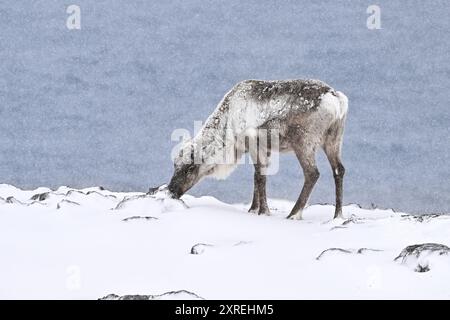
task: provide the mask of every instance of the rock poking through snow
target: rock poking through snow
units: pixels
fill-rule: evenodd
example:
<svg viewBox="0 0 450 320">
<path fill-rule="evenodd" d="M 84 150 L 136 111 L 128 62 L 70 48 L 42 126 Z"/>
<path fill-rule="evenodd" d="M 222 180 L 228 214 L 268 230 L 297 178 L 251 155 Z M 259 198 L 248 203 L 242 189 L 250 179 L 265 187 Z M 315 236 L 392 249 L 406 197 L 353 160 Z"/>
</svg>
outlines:
<svg viewBox="0 0 450 320">
<path fill-rule="evenodd" d="M 178 199 L 166 198 L 160 198 L 150 195 L 145 194 L 141 195 L 136 195 L 128 197 L 124 197 L 115 207 L 114 210 L 121 210 L 123 209 L 134 210 L 138 213 L 142 213 L 149 212 L 150 207 L 154 213 L 155 209 L 160 213 L 169 211 L 186 209 L 187 207 L 183 201 Z"/>
<path fill-rule="evenodd" d="M 137 220 L 148 220 L 146 221 L 153 220 L 158 220 L 158 218 L 157 217 L 149 216 L 132 216 L 122 219 L 122 221 L 127 222 Z"/>
<path fill-rule="evenodd" d="M 33 195 L 30 199 L 30 200 L 39 201 L 43 201 L 47 199 L 50 195 L 50 192 L 43 192 L 45 193 L 40 193 Z"/>
<path fill-rule="evenodd" d="M 210 244 L 198 243 L 193 246 L 190 251 L 190 254 L 196 255 L 203 254 L 208 247 L 212 247 L 214 246 Z"/>
<path fill-rule="evenodd" d="M 363 254 L 366 252 L 380 252 L 384 250 L 367 248 L 351 249 L 334 248 L 330 248 L 325 250 L 321 252 L 321 254 L 316 257 L 316 260 L 320 260 L 325 256 L 330 254 L 331 253 L 335 253 L 354 254 Z"/>
<path fill-rule="evenodd" d="M 359 218 L 354 215 L 352 215 L 342 223 L 342 227 L 343 226 L 351 224 L 358 224 L 363 223 L 363 219 Z"/>
<path fill-rule="evenodd" d="M 446 219 L 450 218 L 450 216 L 449 215 L 437 214 L 424 214 L 422 215 L 402 215 L 401 217 L 405 220 L 410 220 L 415 221 L 420 223 L 425 222 L 429 222 L 435 219 L 442 218 L 442 219 Z"/>
<path fill-rule="evenodd" d="M 411 245 L 402 250 L 400 254 L 393 261 L 400 261 L 401 264 L 409 266 L 417 272 L 426 272 L 430 271 L 433 266 L 437 263 L 437 260 L 441 260 L 442 258 L 449 259 L 450 248 L 445 245 L 434 243 L 423 243 L 425 244 Z"/>
<path fill-rule="evenodd" d="M 75 206 L 79 206 L 81 205 L 77 202 L 65 199 L 64 199 L 57 203 L 57 209 L 59 210 L 64 207 L 71 206 L 71 207 Z"/>
<path fill-rule="evenodd" d="M 114 294 L 110 294 L 98 300 L 202 300 L 205 299 L 196 294 L 192 292 L 185 290 L 180 290 L 178 291 L 172 291 L 168 292 L 158 295 L 125 295 L 121 296 Z"/>
</svg>

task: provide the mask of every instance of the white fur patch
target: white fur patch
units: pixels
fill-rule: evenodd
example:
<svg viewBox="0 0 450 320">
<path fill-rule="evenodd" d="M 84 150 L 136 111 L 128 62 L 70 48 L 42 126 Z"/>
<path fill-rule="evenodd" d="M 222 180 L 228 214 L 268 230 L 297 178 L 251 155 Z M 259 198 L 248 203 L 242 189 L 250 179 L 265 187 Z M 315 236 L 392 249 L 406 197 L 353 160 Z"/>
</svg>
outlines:
<svg viewBox="0 0 450 320">
<path fill-rule="evenodd" d="M 247 137 L 252 138 L 256 138 L 258 134 L 258 132 L 255 128 L 251 127 L 252 128 L 247 128 L 244 134 Z"/>
<path fill-rule="evenodd" d="M 225 179 L 230 175 L 237 165 L 238 164 L 219 164 L 215 166 L 211 176 L 217 179 L 221 180 Z"/>
<path fill-rule="evenodd" d="M 340 105 L 340 109 L 339 118 L 341 119 L 347 114 L 348 108 L 348 99 L 346 96 L 346 95 L 339 91 L 337 91 L 338 98 Z"/>
<path fill-rule="evenodd" d="M 321 104 L 321 108 L 322 107 L 335 116 L 336 119 L 343 119 L 346 114 L 347 114 L 348 106 L 348 99 L 342 92 L 338 91 L 336 92 L 337 96 L 337 97 L 333 94 L 330 92 L 327 93 L 322 96 Z"/>
</svg>

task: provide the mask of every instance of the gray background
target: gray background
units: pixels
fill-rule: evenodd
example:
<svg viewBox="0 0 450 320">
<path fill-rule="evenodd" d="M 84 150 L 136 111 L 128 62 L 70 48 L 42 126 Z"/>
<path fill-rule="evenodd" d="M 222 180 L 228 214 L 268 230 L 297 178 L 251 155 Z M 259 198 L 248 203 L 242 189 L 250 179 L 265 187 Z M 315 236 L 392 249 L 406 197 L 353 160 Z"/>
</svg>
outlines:
<svg viewBox="0 0 450 320">
<path fill-rule="evenodd" d="M 174 128 L 193 129 L 193 121 L 206 119 L 226 91 L 235 83 L 244 79 L 318 78 L 347 94 L 350 104 L 344 147 L 344 159 L 347 170 L 345 201 L 417 212 L 450 211 L 449 127 L 450 77 L 449 52 L 450 36 L 449 1 L 376 1 L 381 7 L 382 30 L 368 30 L 366 25 L 368 1 L 328 1 L 319 3 L 302 1 L 197 1 L 10 1 L 0 0 L 0 182 L 27 188 L 66 185 L 77 187 L 100 185 L 115 190 L 143 190 L 167 181 L 173 172 L 169 153 L 176 143 L 169 139 Z M 227 181 L 205 180 L 190 192 L 196 195 L 211 195 L 230 202 L 250 201 L 252 189 L 252 166 L 241 166 Z M 297 199 L 303 177 L 294 156 L 283 156 L 279 175 L 269 178 L 269 196 Z M 332 202 L 334 198 L 332 174 L 321 153 L 318 158 L 322 175 L 310 202 Z M 66 28 L 66 7 L 74 3 L 81 6 L 81 31 L 71 31 Z"/>
</svg>

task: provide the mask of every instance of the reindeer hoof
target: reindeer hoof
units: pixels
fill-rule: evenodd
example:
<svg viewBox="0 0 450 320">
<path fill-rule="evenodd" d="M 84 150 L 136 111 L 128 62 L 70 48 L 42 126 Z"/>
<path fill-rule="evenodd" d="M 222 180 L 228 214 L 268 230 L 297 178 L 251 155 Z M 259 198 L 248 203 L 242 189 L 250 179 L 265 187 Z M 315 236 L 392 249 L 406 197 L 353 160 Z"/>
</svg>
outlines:
<svg viewBox="0 0 450 320">
<path fill-rule="evenodd" d="M 297 213 L 292 215 L 291 214 L 286 217 L 287 219 L 292 220 L 303 220 L 302 215 L 301 213 Z"/>
<path fill-rule="evenodd" d="M 267 207 L 267 209 L 261 210 L 258 211 L 258 215 L 268 215 L 269 217 L 270 213 L 270 211 Z"/>
<path fill-rule="evenodd" d="M 343 210 L 339 210 L 335 211 L 335 213 L 333 219 L 344 219 L 344 217 L 342 211 Z"/>
<path fill-rule="evenodd" d="M 258 213 L 259 209 L 260 208 L 251 208 L 247 211 L 250 213 L 254 214 Z"/>
<path fill-rule="evenodd" d="M 154 195 L 159 192 L 162 191 L 166 192 L 168 191 L 167 184 L 164 184 L 158 187 L 153 187 L 149 188 L 149 192 L 148 190 L 147 195 Z"/>
</svg>

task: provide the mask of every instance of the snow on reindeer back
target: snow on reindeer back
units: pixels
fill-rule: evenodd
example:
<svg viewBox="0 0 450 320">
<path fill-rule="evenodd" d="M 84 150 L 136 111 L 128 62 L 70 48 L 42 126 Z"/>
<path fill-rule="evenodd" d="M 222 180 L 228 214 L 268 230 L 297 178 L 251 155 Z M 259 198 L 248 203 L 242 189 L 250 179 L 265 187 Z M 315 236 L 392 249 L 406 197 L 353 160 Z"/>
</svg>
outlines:
<svg viewBox="0 0 450 320">
<path fill-rule="evenodd" d="M 151 213 L 152 215 L 165 212 L 186 209 L 187 207 L 185 203 L 181 200 L 172 198 L 166 184 L 159 187 L 151 189 L 147 194 L 136 195 L 129 197 L 124 197 L 124 199 L 118 203 L 114 210 L 126 210 L 131 212 L 135 214 L 142 214 Z"/>
</svg>

